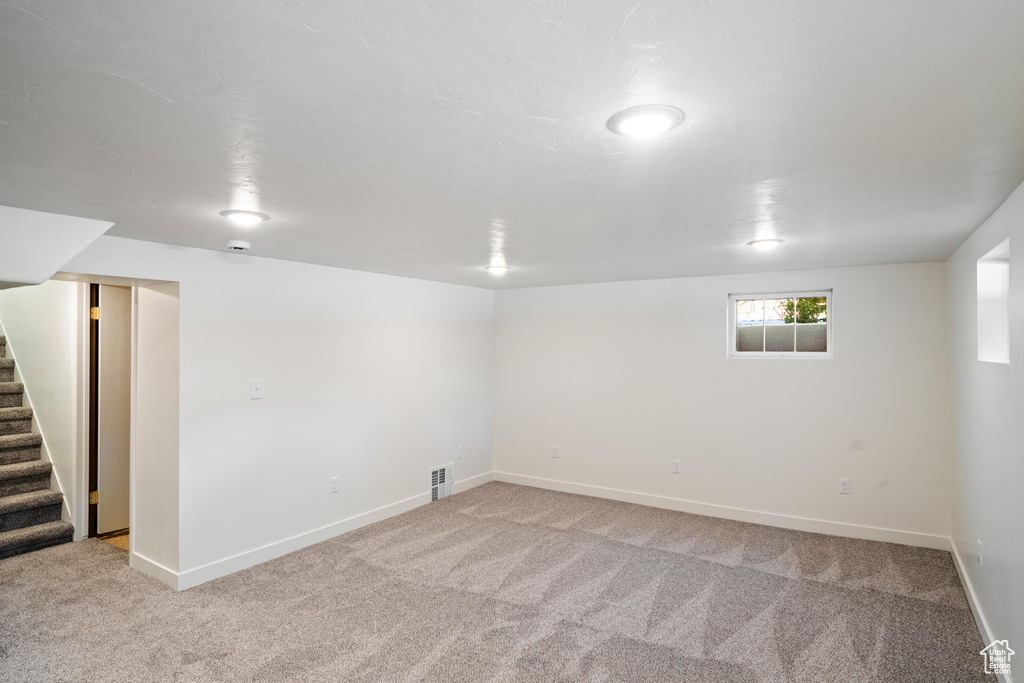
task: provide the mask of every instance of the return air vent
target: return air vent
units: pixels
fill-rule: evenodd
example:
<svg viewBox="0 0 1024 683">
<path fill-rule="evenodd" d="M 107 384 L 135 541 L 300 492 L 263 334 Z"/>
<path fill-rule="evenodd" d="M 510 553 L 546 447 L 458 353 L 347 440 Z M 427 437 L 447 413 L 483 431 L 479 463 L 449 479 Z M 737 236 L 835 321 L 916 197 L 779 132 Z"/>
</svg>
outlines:
<svg viewBox="0 0 1024 683">
<path fill-rule="evenodd" d="M 452 491 L 452 470 L 453 464 L 448 464 L 431 470 L 431 501 L 435 501 L 450 495 Z"/>
</svg>

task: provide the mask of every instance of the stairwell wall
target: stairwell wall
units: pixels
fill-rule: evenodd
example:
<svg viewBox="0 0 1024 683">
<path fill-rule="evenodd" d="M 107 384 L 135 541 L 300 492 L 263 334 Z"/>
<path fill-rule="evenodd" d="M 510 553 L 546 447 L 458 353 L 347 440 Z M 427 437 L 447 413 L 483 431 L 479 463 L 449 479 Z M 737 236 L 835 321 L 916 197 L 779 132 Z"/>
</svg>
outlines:
<svg viewBox="0 0 1024 683">
<path fill-rule="evenodd" d="M 63 268 L 66 272 L 178 282 L 180 345 L 178 483 L 179 524 L 177 584 L 180 589 L 232 572 L 427 502 L 429 468 L 454 461 L 456 490 L 490 479 L 492 402 L 491 359 L 494 292 L 487 290 L 103 236 Z M 264 399 L 249 399 L 249 380 L 262 379 Z M 329 492 L 332 476 L 338 476 L 338 494 Z"/>
<path fill-rule="evenodd" d="M 75 539 L 81 539 L 85 525 L 75 518 L 76 502 L 75 482 L 78 475 L 78 356 L 79 332 L 77 324 L 80 292 L 78 283 L 49 281 L 40 285 L 0 290 L 0 322 L 8 339 L 8 356 L 16 357 L 16 367 L 25 386 L 25 394 L 32 403 L 36 425 L 44 437 L 45 457 L 51 461 L 57 486 L 65 495 L 63 518 L 75 525 Z"/>
</svg>

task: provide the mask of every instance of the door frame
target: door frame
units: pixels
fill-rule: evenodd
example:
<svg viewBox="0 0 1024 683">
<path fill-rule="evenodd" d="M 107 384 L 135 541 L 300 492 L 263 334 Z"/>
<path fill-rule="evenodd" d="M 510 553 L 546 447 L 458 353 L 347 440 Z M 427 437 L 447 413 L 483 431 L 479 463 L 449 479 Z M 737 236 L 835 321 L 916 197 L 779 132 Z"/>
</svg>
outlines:
<svg viewBox="0 0 1024 683">
<path fill-rule="evenodd" d="M 100 305 L 100 285 L 96 283 L 89 283 L 89 305 L 86 314 L 88 329 L 88 397 L 87 401 L 88 421 L 88 452 L 87 487 L 85 498 L 88 512 L 86 538 L 97 537 L 98 521 L 98 505 L 91 500 L 91 492 L 98 491 L 98 467 L 99 447 L 98 443 L 99 421 L 99 347 L 100 319 L 91 315 L 92 309 L 98 309 Z"/>
<path fill-rule="evenodd" d="M 120 283 L 116 285 L 87 282 L 89 305 L 86 314 L 89 333 L 88 346 L 87 457 L 87 529 L 86 538 L 105 537 L 109 534 L 98 532 L 99 512 L 98 503 L 93 503 L 90 497 L 92 492 L 99 492 L 99 458 L 101 349 L 102 315 L 94 319 L 91 312 L 101 306 L 101 290 L 102 286 L 129 289 L 129 362 L 128 366 L 129 398 L 129 450 L 127 479 L 129 487 L 129 531 L 133 523 L 134 457 L 136 346 L 137 287 Z M 112 535 L 120 535 L 125 529 L 108 532 Z"/>
<path fill-rule="evenodd" d="M 98 377 L 99 346 L 98 348 L 99 322 L 91 320 L 90 309 L 98 304 L 99 285 L 106 284 L 131 288 L 130 358 L 129 479 L 129 529 L 134 529 L 136 516 L 136 418 L 138 322 L 138 283 L 120 278 L 92 277 L 79 280 L 79 311 L 80 321 L 77 359 L 78 375 L 78 475 L 74 484 L 76 501 L 74 518 L 82 521 L 75 525 L 74 541 L 97 537 L 97 506 L 89 503 L 90 492 L 98 489 L 98 398 L 99 382 L 93 380 Z M 129 553 L 135 553 L 135 533 L 129 536 Z"/>
</svg>

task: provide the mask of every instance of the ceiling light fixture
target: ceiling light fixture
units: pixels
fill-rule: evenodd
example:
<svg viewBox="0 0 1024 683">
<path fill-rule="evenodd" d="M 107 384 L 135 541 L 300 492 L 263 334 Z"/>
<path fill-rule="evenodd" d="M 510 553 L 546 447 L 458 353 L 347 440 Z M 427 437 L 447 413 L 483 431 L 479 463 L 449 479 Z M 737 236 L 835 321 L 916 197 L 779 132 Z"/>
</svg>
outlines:
<svg viewBox="0 0 1024 683">
<path fill-rule="evenodd" d="M 507 265 L 490 265 L 483 268 L 488 271 L 493 275 L 499 276 L 504 274 L 511 270 Z"/>
<path fill-rule="evenodd" d="M 775 249 L 785 241 L 781 239 L 773 238 L 771 239 L 760 239 L 748 242 L 748 245 L 760 251 L 770 251 Z"/>
<path fill-rule="evenodd" d="M 228 210 L 221 211 L 219 215 L 228 219 L 237 225 L 244 227 L 251 227 L 263 222 L 268 221 L 270 217 L 265 214 L 253 211 L 241 210 Z"/>
<path fill-rule="evenodd" d="M 612 132 L 633 137 L 639 137 L 643 138 L 656 136 L 678 126 L 684 119 L 684 114 L 680 109 L 665 105 L 643 105 L 626 109 L 616 114 L 609 119 L 607 125 Z"/>
</svg>

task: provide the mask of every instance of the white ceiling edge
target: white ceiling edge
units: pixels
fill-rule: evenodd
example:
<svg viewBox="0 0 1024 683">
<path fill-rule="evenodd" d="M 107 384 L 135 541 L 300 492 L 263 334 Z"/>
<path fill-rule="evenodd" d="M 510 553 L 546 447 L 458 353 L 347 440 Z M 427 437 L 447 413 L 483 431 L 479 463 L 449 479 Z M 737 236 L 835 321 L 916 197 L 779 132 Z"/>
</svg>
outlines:
<svg viewBox="0 0 1024 683">
<path fill-rule="evenodd" d="M 114 224 L 109 222 L 4 206 L 0 207 L 0 289 L 19 286 L 40 284 L 51 278 L 61 267 L 107 231 Z"/>
<path fill-rule="evenodd" d="M 62 271 L 55 274 L 50 280 L 86 284 L 92 284 L 128 287 L 148 287 L 171 284 L 175 284 L 176 281 L 101 275 L 67 272 Z"/>
<path fill-rule="evenodd" d="M 318 268 L 325 268 L 384 277 L 418 281 L 447 286 L 497 292 L 514 290 L 620 284 L 642 282 L 697 279 L 702 278 L 753 276 L 781 273 L 922 264 L 945 264 L 952 254 L 920 259 L 866 260 L 855 259 L 834 263 L 793 266 L 785 262 L 770 263 L 767 259 L 760 262 L 748 262 L 729 271 L 701 270 L 697 272 L 677 273 L 597 279 L 580 278 L 551 283 L 510 282 L 508 276 L 494 277 L 490 284 L 472 284 L 436 277 L 418 276 L 304 260 L 283 258 L 277 256 L 230 252 L 224 249 L 213 249 L 111 235 L 107 235 L 106 239 L 140 243 L 179 250 L 184 249 L 221 255 L 225 261 L 244 262 L 263 260 L 297 264 Z M 58 272 L 48 279 L 71 282 L 105 284 L 124 286 L 150 286 L 177 282 L 172 280 L 99 275 L 95 273 L 74 270 L 75 264 L 69 261 L 72 270 Z"/>
</svg>

